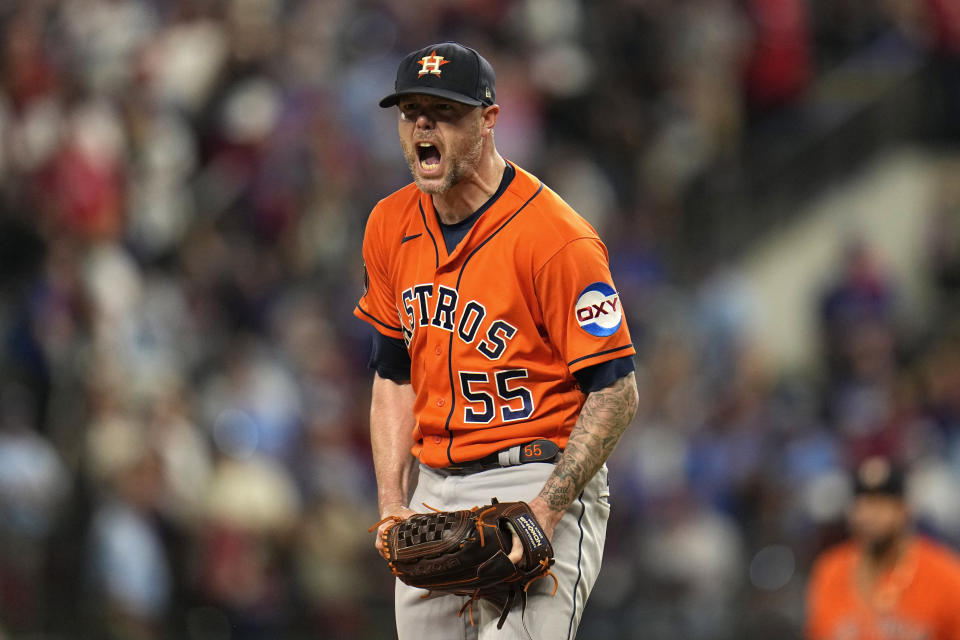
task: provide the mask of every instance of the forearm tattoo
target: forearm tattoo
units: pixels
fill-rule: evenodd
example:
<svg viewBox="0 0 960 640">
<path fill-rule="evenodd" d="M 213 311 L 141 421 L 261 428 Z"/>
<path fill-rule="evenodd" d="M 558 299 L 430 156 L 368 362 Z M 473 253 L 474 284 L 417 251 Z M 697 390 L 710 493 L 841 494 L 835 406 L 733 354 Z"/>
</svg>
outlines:
<svg viewBox="0 0 960 640">
<path fill-rule="evenodd" d="M 637 410 L 638 398 L 634 374 L 630 373 L 609 386 L 589 394 L 572 431 L 565 449 L 540 494 L 551 510 L 561 512 L 566 510 L 608 458 Z"/>
</svg>

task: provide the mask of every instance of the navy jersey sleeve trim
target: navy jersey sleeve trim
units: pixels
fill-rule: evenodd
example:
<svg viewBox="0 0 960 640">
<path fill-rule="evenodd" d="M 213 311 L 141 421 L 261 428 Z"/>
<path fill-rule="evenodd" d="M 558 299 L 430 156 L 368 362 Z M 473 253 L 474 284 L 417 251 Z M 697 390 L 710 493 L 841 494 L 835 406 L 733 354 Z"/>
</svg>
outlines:
<svg viewBox="0 0 960 640">
<path fill-rule="evenodd" d="M 582 391 L 587 394 L 609 386 L 619 379 L 635 370 L 635 366 L 632 356 L 624 356 L 619 358 L 588 366 L 573 373 Z"/>
<path fill-rule="evenodd" d="M 369 318 L 376 323 L 391 331 L 402 332 L 402 328 L 399 326 L 392 326 L 385 323 L 368 312 L 358 303 L 357 303 L 356 307 L 361 313 Z"/>
<path fill-rule="evenodd" d="M 605 355 L 627 349 L 633 348 L 633 343 L 594 353 L 577 358 L 567 363 L 568 368 L 574 364 L 582 361 L 588 359 Z"/>
<path fill-rule="evenodd" d="M 406 382 L 410 381 L 411 361 L 406 345 L 402 339 L 389 337 L 374 331 L 371 355 L 367 366 L 374 370 L 383 378 L 389 379 L 395 382 Z"/>
</svg>

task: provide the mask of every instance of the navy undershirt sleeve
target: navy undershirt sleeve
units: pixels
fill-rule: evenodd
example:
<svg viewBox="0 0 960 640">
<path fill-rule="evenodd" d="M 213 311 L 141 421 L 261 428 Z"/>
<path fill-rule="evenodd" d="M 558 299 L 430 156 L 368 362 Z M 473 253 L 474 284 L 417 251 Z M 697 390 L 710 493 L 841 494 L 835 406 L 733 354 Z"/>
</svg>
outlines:
<svg viewBox="0 0 960 640">
<path fill-rule="evenodd" d="M 619 358 L 583 368 L 573 374 L 577 380 L 582 392 L 587 394 L 606 387 L 636 369 L 634 363 L 632 355 Z"/>
<path fill-rule="evenodd" d="M 381 377 L 400 383 L 410 382 L 411 360 L 406 345 L 402 339 L 388 337 L 374 330 L 373 345 L 370 358 L 368 362 L 368 367 L 375 370 Z"/>
</svg>

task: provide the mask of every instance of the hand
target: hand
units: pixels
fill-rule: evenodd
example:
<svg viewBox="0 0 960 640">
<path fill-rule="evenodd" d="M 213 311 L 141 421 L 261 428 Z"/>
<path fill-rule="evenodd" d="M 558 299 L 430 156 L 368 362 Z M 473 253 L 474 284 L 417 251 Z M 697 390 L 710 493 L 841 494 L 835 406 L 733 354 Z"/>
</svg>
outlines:
<svg viewBox="0 0 960 640">
<path fill-rule="evenodd" d="M 417 514 L 405 505 L 394 505 L 383 510 L 381 514 L 383 519 L 377 529 L 375 540 L 375 546 L 378 551 L 383 551 L 383 541 L 382 534 L 384 529 L 398 520 L 402 521 Z"/>
<path fill-rule="evenodd" d="M 512 524 L 508 522 L 507 525 L 511 533 L 512 539 L 512 543 L 511 550 L 508 557 L 515 566 L 521 562 L 523 555 L 523 548 L 522 543 Z"/>
<path fill-rule="evenodd" d="M 550 508 L 544 500 L 538 496 L 528 503 L 530 509 L 534 514 L 539 524 L 547 536 L 548 540 L 552 541 L 555 528 L 564 515 L 565 511 L 556 511 Z M 514 549 L 516 548 L 517 543 L 515 540 Z"/>
</svg>

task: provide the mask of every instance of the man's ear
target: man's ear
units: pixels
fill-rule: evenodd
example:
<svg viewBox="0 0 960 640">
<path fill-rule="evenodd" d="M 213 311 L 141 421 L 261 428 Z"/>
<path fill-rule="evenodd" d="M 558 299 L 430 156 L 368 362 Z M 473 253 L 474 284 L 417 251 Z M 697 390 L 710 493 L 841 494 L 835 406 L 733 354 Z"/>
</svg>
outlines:
<svg viewBox="0 0 960 640">
<path fill-rule="evenodd" d="M 485 108 L 481 115 L 483 128 L 488 132 L 492 132 L 495 127 L 500 108 L 498 104 L 495 104 Z"/>
</svg>

